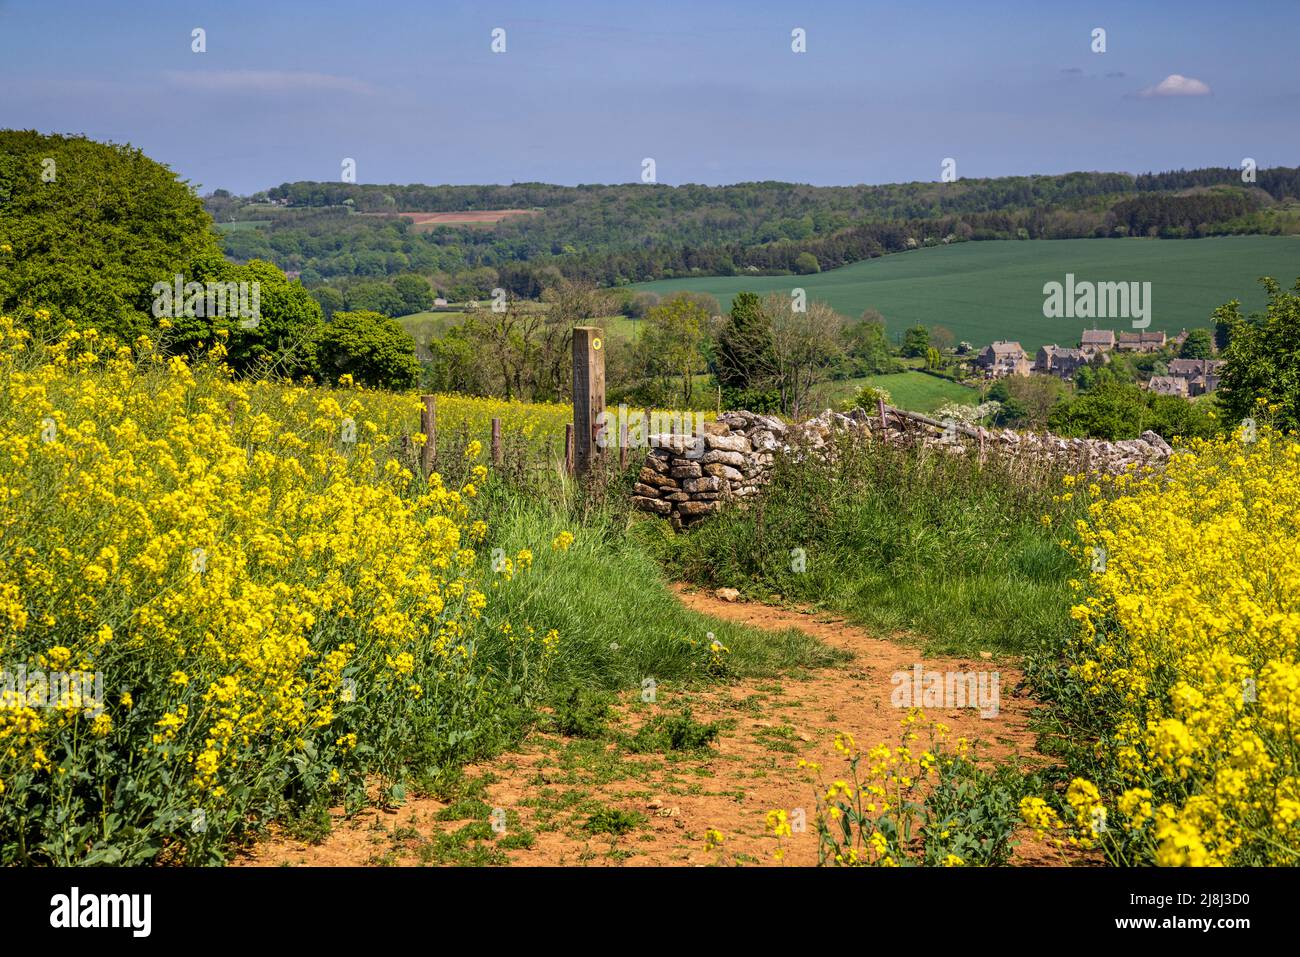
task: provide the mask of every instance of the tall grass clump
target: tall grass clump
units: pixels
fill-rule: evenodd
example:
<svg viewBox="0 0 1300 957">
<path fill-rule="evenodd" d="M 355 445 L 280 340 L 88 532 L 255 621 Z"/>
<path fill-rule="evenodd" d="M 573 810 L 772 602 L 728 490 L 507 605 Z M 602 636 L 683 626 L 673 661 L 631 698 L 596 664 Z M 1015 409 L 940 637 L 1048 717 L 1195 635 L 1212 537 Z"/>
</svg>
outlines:
<svg viewBox="0 0 1300 957">
<path fill-rule="evenodd" d="M 703 584 L 734 587 L 760 598 L 773 594 L 843 612 L 861 623 L 884 630 L 916 632 L 928 638 L 931 652 L 967 652 L 977 649 L 1019 653 L 1044 642 L 1058 642 L 1068 633 L 1072 560 L 1061 548 L 1056 528 L 1080 511 L 1079 503 L 1060 493 L 1060 472 L 1051 466 L 991 454 L 982 464 L 971 449 L 964 457 L 904 444 L 868 443 L 847 433 L 835 437 L 826 451 L 779 456 L 765 491 L 747 505 L 727 507 L 695 529 L 661 545 L 664 561 L 683 578 Z"/>
<path fill-rule="evenodd" d="M 550 667 L 549 680 L 557 689 L 575 685 L 613 690 L 637 688 L 647 680 L 692 683 L 776 673 L 794 668 L 827 666 L 837 659 L 835 652 L 799 631 L 769 632 L 711 619 L 686 608 L 669 589 L 666 574 L 642 538 L 629 532 L 642 518 L 629 512 L 627 488 L 631 480 L 611 470 L 584 484 L 551 484 L 548 489 L 521 488 L 502 482 L 484 490 L 494 518 L 482 548 L 480 572 L 491 600 L 483 625 L 522 620 L 559 633 L 559 651 Z M 531 567 L 527 576 L 516 577 L 511 557 L 525 552 Z"/>
</svg>

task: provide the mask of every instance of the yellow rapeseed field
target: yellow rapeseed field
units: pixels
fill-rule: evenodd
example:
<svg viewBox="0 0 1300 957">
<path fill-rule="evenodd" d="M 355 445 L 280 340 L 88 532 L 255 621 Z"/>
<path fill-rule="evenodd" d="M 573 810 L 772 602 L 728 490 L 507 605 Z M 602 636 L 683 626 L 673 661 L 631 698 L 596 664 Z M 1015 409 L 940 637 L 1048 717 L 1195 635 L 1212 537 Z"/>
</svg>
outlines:
<svg viewBox="0 0 1300 957">
<path fill-rule="evenodd" d="M 1117 495 L 1097 499 L 1078 528 L 1083 554 L 1093 571 L 1073 612 L 1082 632 L 1070 656 L 1069 680 L 1082 689 L 1079 708 L 1104 717 L 1091 774 L 1078 777 L 1070 787 L 1071 826 L 1100 845 L 1114 862 L 1171 865 L 1295 864 L 1300 861 L 1300 507 L 1300 442 L 1267 430 L 1241 430 L 1217 440 L 1193 442 L 1171 460 L 1163 476 L 1134 480 Z"/>
<path fill-rule="evenodd" d="M 0 665 L 4 672 L 0 718 L 0 862 L 128 862 L 165 858 L 212 859 L 249 823 L 279 817 L 286 803 L 309 808 L 361 797 L 369 775 L 396 783 L 413 742 L 433 742 L 449 754 L 491 725 L 496 689 L 477 669 L 473 629 L 488 600 L 474 574 L 475 548 L 487 531 L 474 506 L 487 469 L 465 462 L 466 481 L 456 488 L 416 478 L 400 461 L 398 432 L 418 424 L 417 398 L 233 381 L 222 366 L 220 345 L 200 364 L 165 355 L 145 337 L 127 347 L 73 328 L 55 345 L 34 343 L 8 319 L 0 318 Z M 541 681 L 558 638 L 517 629 L 508 650 L 531 681 Z"/>
</svg>

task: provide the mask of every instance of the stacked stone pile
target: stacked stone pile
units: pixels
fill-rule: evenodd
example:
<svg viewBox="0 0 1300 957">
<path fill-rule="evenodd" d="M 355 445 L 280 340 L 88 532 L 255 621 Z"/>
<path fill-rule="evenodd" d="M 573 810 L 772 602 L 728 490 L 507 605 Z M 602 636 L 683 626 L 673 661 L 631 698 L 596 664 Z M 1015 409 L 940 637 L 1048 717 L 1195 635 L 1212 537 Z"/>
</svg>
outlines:
<svg viewBox="0 0 1300 957">
<path fill-rule="evenodd" d="M 633 490 L 633 502 L 637 507 L 669 518 L 675 528 L 688 527 L 702 519 L 722 500 L 742 499 L 755 495 L 767 477 L 775 451 L 784 446 L 788 426 L 779 419 L 745 412 L 725 413 L 715 421 L 706 423 L 703 435 L 653 435 L 648 438 L 651 448 L 644 461 Z"/>
<path fill-rule="evenodd" d="M 1173 450 L 1160 436 L 1148 430 L 1138 439 L 1115 442 L 965 426 L 886 407 L 883 422 L 879 412 L 856 409 L 846 414 L 827 411 L 805 422 L 792 426 L 775 417 L 743 411 L 729 412 L 706 424 L 703 435 L 653 435 L 632 493 L 635 507 L 668 518 L 677 530 L 699 523 L 723 501 L 742 500 L 756 495 L 766 481 L 777 452 L 805 455 L 826 447 L 834 433 L 851 430 L 878 440 L 911 442 L 952 454 L 1002 454 L 1079 471 L 1118 473 L 1134 468 L 1161 467 Z"/>
</svg>

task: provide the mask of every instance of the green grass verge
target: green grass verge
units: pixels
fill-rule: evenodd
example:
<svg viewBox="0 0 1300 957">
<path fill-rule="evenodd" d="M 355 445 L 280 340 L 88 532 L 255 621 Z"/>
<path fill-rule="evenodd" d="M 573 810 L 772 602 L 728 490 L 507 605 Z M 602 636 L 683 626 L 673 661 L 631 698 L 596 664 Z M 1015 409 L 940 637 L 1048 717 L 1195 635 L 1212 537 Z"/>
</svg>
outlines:
<svg viewBox="0 0 1300 957">
<path fill-rule="evenodd" d="M 868 385 L 888 391 L 896 407 L 922 413 L 930 413 L 948 403 L 971 405 L 979 403 L 979 392 L 966 386 L 925 373 L 910 371 L 898 373 L 868 376 L 828 383 L 824 388 L 826 399 L 833 404 L 851 398 L 864 386 Z"/>
<path fill-rule="evenodd" d="M 983 467 L 963 459 L 898 449 L 862 448 L 846 440 L 832 462 L 779 460 L 766 494 L 748 509 L 727 509 L 683 536 L 653 541 L 662 559 L 675 575 L 709 586 L 731 586 L 759 598 L 772 594 L 842 612 L 861 624 L 887 633 L 906 632 L 924 641 L 927 653 L 1020 653 L 1062 640 L 1071 627 L 1069 578 L 1080 570 L 1058 541 L 1074 516 L 1070 504 L 1053 501 L 1058 476 L 1025 477 L 994 461 Z M 1041 524 L 1043 515 L 1052 515 L 1052 528 Z"/>
<path fill-rule="evenodd" d="M 524 622 L 541 632 L 557 629 L 560 643 L 551 678 L 553 686 L 567 689 L 575 685 L 612 690 L 643 687 L 645 681 L 701 684 L 725 678 L 779 674 L 793 669 L 828 666 L 845 656 L 797 630 L 770 632 L 722 622 L 689 610 L 668 590 L 666 576 L 644 541 L 658 534 L 671 534 L 662 523 L 643 523 L 654 529 L 642 536 L 630 536 L 620 519 L 597 514 L 578 525 L 561 509 L 505 491 L 493 505 L 493 524 L 480 556 L 490 570 L 494 547 L 513 557 L 526 548 L 535 555 L 533 567 L 510 578 L 486 572 L 492 592 L 484 625 L 489 631 L 508 619 L 517 630 Z M 552 550 L 551 543 L 564 530 L 576 536 L 568 551 Z M 720 666 L 709 647 L 715 639 L 727 648 Z"/>
</svg>

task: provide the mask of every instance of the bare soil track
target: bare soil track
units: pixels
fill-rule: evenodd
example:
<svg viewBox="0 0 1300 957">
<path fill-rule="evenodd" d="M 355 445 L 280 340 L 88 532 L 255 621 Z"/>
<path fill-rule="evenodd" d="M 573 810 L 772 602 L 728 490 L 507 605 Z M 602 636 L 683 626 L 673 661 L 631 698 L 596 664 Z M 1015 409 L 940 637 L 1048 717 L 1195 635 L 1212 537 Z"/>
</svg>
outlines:
<svg viewBox="0 0 1300 957">
<path fill-rule="evenodd" d="M 655 705 L 643 704 L 635 691 L 620 698 L 615 726 L 632 731 L 657 712 L 689 705 L 696 720 L 725 723 L 711 752 L 634 754 L 616 743 L 565 738 L 537 731 L 519 749 L 467 770 L 467 778 L 479 781 L 479 796 L 486 807 L 507 809 L 516 841 L 499 840 L 495 857 L 471 862 L 523 865 L 658 865 L 775 864 L 774 853 L 783 844 L 785 865 L 816 864 L 815 780 L 798 765 L 801 758 L 822 764 L 827 781 L 843 776 L 844 759 L 832 746 L 837 732 L 851 732 L 861 749 L 882 742 L 897 743 L 901 712 L 890 704 L 891 676 L 920 662 L 927 671 L 999 671 L 1002 703 L 996 717 L 982 718 L 972 709 L 926 711 L 977 745 L 982 760 L 1039 767 L 1048 760 L 1034 751 L 1034 734 L 1028 729 L 1029 699 L 1016 693 L 1020 672 L 1000 661 L 921 657 L 915 646 L 874 636 L 836 617 L 758 604 L 722 601 L 712 595 L 678 586 L 679 599 L 698 612 L 767 629 L 798 628 L 855 656 L 837 666 L 779 679 L 749 679 L 696 691 L 658 685 Z M 369 809 L 348 819 L 338 809 L 331 834 L 316 845 L 278 835 L 256 846 L 236 863 L 262 865 L 340 865 L 468 862 L 447 849 L 455 832 L 466 825 L 445 802 L 421 796 L 392 811 Z M 779 842 L 764 831 L 767 810 L 805 808 L 809 828 Z M 603 807 L 627 813 L 634 824 L 623 834 L 591 833 L 590 820 Z M 1059 861 L 1050 850 L 1029 839 L 1015 850 L 1015 864 L 1050 864 Z M 715 828 L 725 836 L 721 848 L 705 849 L 705 832 Z"/>
</svg>

